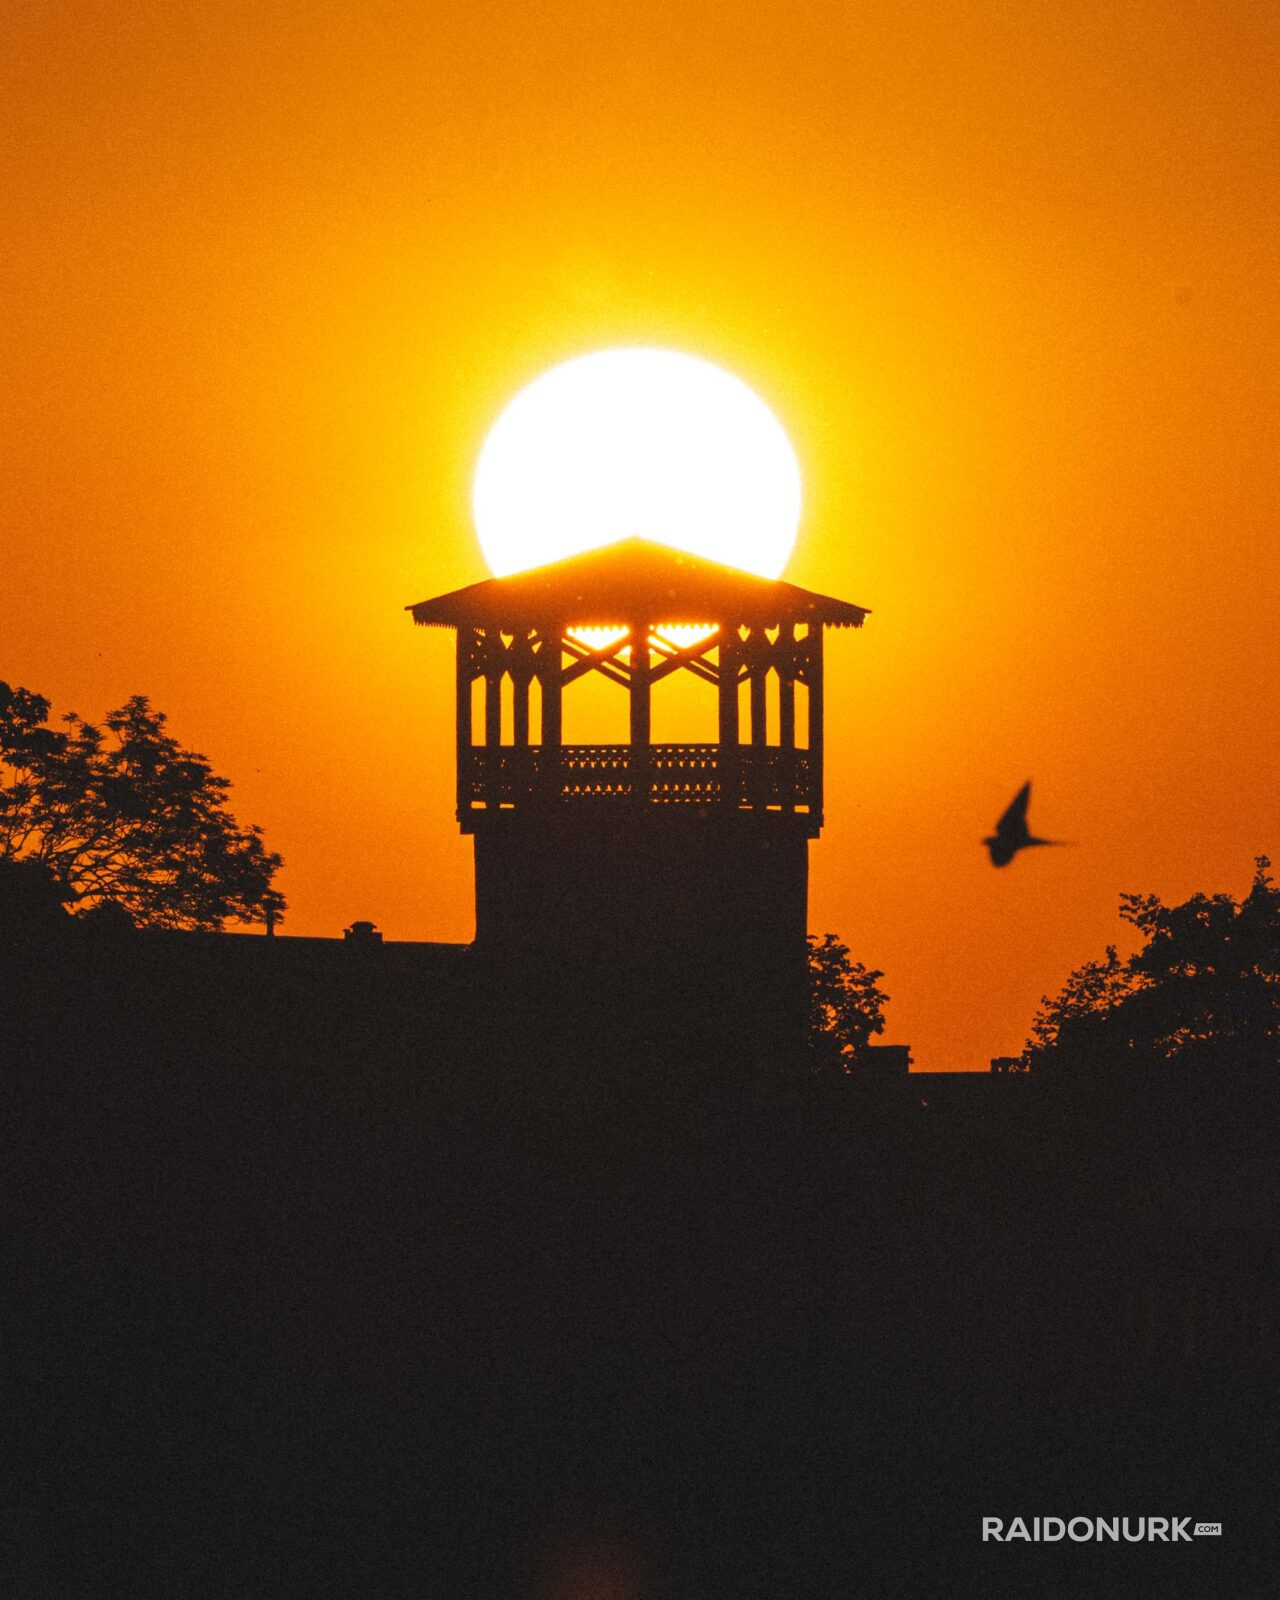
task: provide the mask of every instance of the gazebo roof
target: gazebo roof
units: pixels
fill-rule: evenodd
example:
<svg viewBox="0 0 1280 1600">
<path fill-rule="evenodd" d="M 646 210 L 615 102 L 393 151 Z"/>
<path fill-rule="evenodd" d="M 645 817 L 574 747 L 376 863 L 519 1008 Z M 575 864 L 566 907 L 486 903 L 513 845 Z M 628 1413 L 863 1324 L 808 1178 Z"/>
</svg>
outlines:
<svg viewBox="0 0 1280 1600">
<path fill-rule="evenodd" d="M 639 538 L 630 538 L 592 551 L 506 577 L 488 579 L 408 607 L 416 624 L 451 628 L 553 623 L 565 627 L 626 627 L 637 621 L 668 625 L 751 624 L 773 626 L 785 622 L 805 622 L 822 627 L 860 627 L 868 609 L 779 580 L 767 579 Z"/>
</svg>

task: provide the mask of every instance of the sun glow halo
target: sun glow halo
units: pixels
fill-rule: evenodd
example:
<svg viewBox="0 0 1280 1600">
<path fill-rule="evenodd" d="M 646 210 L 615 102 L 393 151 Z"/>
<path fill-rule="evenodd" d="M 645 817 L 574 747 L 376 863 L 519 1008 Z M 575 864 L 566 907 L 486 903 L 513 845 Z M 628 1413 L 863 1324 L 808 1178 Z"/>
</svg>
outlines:
<svg viewBox="0 0 1280 1600">
<path fill-rule="evenodd" d="M 493 574 L 502 576 L 589 550 L 634 534 L 771 578 L 781 574 L 796 538 L 801 502 L 800 468 L 785 432 L 765 403 L 741 380 L 705 360 L 674 351 L 638 348 L 601 351 L 567 361 L 543 374 L 518 393 L 497 418 L 479 454 L 473 488 L 473 513 L 480 544 Z"/>
</svg>

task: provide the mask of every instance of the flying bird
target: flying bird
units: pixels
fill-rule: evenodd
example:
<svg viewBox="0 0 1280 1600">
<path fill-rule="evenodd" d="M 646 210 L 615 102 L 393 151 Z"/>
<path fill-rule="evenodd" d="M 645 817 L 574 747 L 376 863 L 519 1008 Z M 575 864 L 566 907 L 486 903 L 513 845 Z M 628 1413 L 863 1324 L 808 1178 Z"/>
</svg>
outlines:
<svg viewBox="0 0 1280 1600">
<path fill-rule="evenodd" d="M 992 865 L 1002 867 L 1010 863 L 1019 850 L 1032 846 L 1055 845 L 1062 842 L 1035 837 L 1030 831 L 1027 822 L 1027 815 L 1031 785 L 1030 780 L 1024 784 L 997 823 L 995 834 L 984 839 Z"/>
</svg>

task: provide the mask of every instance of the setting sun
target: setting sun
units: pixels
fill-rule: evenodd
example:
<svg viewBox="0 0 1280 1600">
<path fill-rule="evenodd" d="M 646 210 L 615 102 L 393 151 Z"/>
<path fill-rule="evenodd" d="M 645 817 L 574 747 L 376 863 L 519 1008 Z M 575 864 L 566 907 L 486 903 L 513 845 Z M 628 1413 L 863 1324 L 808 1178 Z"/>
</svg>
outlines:
<svg viewBox="0 0 1280 1600">
<path fill-rule="evenodd" d="M 768 406 L 740 379 L 702 359 L 661 349 L 619 349 L 595 353 L 564 362 L 526 386 L 503 410 L 486 438 L 476 469 L 472 504 L 479 541 L 492 571 L 499 577 L 637 535 L 771 578 L 781 574 L 795 541 L 801 502 L 800 471 L 790 441 Z"/>
</svg>

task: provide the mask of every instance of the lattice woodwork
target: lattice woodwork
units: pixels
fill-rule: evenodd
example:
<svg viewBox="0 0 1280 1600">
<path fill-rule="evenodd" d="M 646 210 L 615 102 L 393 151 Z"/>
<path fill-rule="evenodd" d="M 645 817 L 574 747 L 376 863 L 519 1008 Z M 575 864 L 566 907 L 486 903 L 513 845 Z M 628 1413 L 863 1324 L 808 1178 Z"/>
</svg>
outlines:
<svg viewBox="0 0 1280 1600">
<path fill-rule="evenodd" d="M 466 752 L 460 788 L 460 807 L 465 813 L 540 804 L 569 805 L 619 801 L 657 805 L 686 805 L 740 809 L 783 810 L 817 817 L 819 798 L 810 752 L 775 747 L 743 746 L 726 750 L 715 744 L 659 744 L 638 749 L 628 745 L 579 745 L 558 747 L 472 746 Z"/>
</svg>

